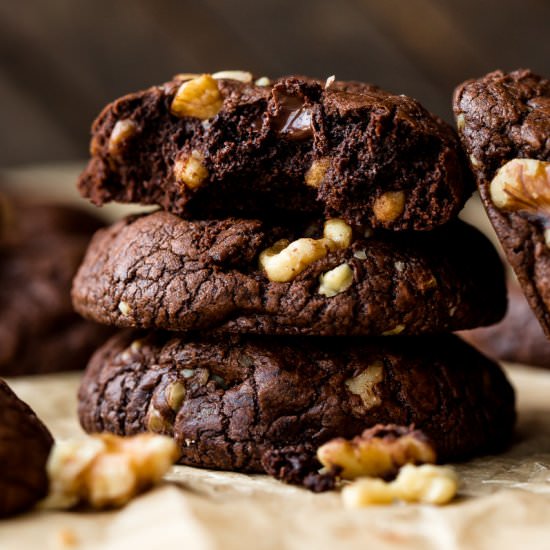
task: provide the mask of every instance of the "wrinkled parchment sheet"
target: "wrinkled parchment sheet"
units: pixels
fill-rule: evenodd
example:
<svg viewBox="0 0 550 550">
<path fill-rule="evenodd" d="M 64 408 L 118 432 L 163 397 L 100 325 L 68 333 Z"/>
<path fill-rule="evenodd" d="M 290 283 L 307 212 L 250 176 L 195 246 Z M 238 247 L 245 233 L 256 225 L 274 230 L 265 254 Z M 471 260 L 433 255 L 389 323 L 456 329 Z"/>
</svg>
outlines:
<svg viewBox="0 0 550 550">
<path fill-rule="evenodd" d="M 338 493 L 313 494 L 303 489 L 284 485 L 264 476 L 251 476 L 204 470 L 175 466 L 163 485 L 133 501 L 122 510 L 97 513 L 36 511 L 14 519 L 0 521 L 0 550 L 29 548 L 52 549 L 167 549 L 319 549 L 386 549 L 409 548 L 422 550 L 483 549 L 550 549 L 550 371 L 510 365 L 507 371 L 518 393 L 519 417 L 516 441 L 503 455 L 480 458 L 457 466 L 462 482 L 459 499 L 447 506 L 407 505 L 378 506 L 357 510 L 344 510 Z M 44 377 L 12 379 L 8 382 L 20 396 L 31 405 L 59 439 L 81 434 L 75 413 L 79 374 L 62 374 Z"/>
</svg>

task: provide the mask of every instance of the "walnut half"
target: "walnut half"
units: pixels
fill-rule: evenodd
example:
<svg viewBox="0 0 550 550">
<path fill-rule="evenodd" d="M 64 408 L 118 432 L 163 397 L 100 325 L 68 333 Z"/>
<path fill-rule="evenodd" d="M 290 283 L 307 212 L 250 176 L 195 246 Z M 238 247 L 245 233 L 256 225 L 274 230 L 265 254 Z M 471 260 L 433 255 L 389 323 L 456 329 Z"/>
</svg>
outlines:
<svg viewBox="0 0 550 550">
<path fill-rule="evenodd" d="M 508 162 L 500 168 L 490 184 L 490 194 L 493 204 L 499 209 L 507 211 L 524 211 L 536 214 L 550 215 L 550 163 L 533 159 L 521 159 L 517 158 Z"/>
<path fill-rule="evenodd" d="M 178 117 L 195 117 L 205 121 L 217 115 L 221 108 L 223 103 L 223 99 L 219 90 L 217 81 L 210 74 L 204 74 L 193 79 L 184 81 L 180 86 L 173 99 L 171 106 L 171 110 L 172 114 Z"/>
<path fill-rule="evenodd" d="M 142 434 L 131 437 L 122 437 L 105 433 L 94 435 L 82 440 L 57 441 L 50 455 L 47 468 L 50 481 L 50 493 L 42 505 L 47 508 L 64 509 L 80 504 L 88 504 L 97 509 L 122 506 L 137 494 L 158 483 L 176 460 L 179 454 L 175 442 L 170 438 L 154 434 Z"/>
<path fill-rule="evenodd" d="M 324 467 L 334 470 L 338 470 L 341 478 L 348 479 L 354 479 L 361 476 L 370 476 L 386 478 L 394 476 L 403 465 L 409 463 L 434 463 L 436 459 L 436 453 L 426 437 L 422 432 L 411 427 L 392 425 L 378 425 L 365 431 L 351 440 L 340 438 L 333 439 L 320 447 L 317 452 L 318 459 Z"/>
</svg>

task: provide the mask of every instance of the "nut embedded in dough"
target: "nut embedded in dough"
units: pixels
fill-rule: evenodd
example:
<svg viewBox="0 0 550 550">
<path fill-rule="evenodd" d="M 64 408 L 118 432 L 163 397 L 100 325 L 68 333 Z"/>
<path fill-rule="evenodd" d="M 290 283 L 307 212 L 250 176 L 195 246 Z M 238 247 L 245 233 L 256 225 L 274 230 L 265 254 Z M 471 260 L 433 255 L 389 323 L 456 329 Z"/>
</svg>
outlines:
<svg viewBox="0 0 550 550">
<path fill-rule="evenodd" d="M 329 247 L 333 250 L 344 249 L 350 246 L 352 239 L 352 229 L 344 220 L 337 218 L 326 220 L 324 226 L 323 237 L 329 241 Z"/>
<path fill-rule="evenodd" d="M 359 374 L 345 381 L 345 384 L 350 392 L 361 397 L 364 406 L 368 409 L 380 405 L 381 401 L 375 390 L 376 385 L 382 381 L 384 376 L 384 369 L 382 361 L 375 361 Z"/>
<path fill-rule="evenodd" d="M 307 238 L 301 238 L 291 242 L 285 239 L 278 241 L 271 247 L 265 250 L 260 254 L 259 263 L 271 282 L 287 282 L 292 280 L 314 262 L 324 257 L 331 251 L 347 248 L 351 244 L 352 236 L 352 229 L 341 219 L 329 219 L 324 226 L 324 237 L 319 239 Z"/>
<path fill-rule="evenodd" d="M 175 162 L 173 170 L 176 181 L 191 189 L 197 188 L 202 184 L 209 174 L 207 169 L 204 165 L 204 158 L 200 152 L 194 149 L 187 158 L 180 158 Z"/>
<path fill-rule="evenodd" d="M 373 205 L 373 209 L 375 217 L 378 221 L 385 223 L 394 221 L 403 213 L 405 206 L 405 193 L 402 191 L 392 191 L 384 193 L 378 197 L 376 199 Z"/>
<path fill-rule="evenodd" d="M 108 150 L 110 155 L 115 156 L 119 155 L 122 151 L 124 143 L 132 136 L 134 135 L 137 130 L 137 126 L 135 122 L 130 119 L 121 119 L 116 122 L 111 133 L 108 144 Z"/>
<path fill-rule="evenodd" d="M 319 294 L 330 298 L 347 290 L 353 283 L 353 271 L 347 263 L 344 263 L 325 273 L 320 276 L 320 285 L 318 290 Z"/>
<path fill-rule="evenodd" d="M 305 183 L 309 186 L 317 188 L 321 184 L 330 165 L 330 159 L 326 157 L 314 160 L 305 175 Z"/>
<path fill-rule="evenodd" d="M 172 114 L 178 117 L 195 117 L 205 121 L 217 115 L 221 108 L 223 103 L 223 99 L 219 90 L 217 81 L 210 75 L 204 74 L 196 78 L 183 82 L 174 96 L 171 106 L 171 110 Z"/>
</svg>

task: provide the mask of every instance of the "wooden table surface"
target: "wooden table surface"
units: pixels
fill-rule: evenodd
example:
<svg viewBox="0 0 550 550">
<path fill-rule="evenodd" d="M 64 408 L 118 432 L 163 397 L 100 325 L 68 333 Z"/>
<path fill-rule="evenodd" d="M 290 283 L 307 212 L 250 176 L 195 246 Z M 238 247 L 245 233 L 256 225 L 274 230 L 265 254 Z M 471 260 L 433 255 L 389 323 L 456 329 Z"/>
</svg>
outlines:
<svg viewBox="0 0 550 550">
<path fill-rule="evenodd" d="M 113 3 L 107 0 L 4 0 L 0 7 L 0 166 L 86 158 L 90 123 L 104 104 L 122 94 L 165 81 L 177 72 L 196 72 L 240 68 L 272 76 L 294 73 L 371 81 L 398 93 L 408 93 L 439 114 L 450 120 L 450 97 L 455 84 L 497 68 L 510 69 L 527 66 L 549 76 L 550 72 L 550 41 L 547 37 L 550 18 L 549 0 L 345 0 L 121 0 Z"/>
</svg>

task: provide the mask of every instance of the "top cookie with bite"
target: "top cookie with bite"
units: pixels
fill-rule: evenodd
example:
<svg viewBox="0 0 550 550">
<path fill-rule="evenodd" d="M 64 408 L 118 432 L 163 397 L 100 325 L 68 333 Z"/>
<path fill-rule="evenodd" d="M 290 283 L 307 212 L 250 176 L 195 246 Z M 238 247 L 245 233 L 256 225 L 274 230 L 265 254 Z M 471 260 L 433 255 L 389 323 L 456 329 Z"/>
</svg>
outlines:
<svg viewBox="0 0 550 550">
<path fill-rule="evenodd" d="M 171 212 L 188 218 L 257 217 L 262 219 L 282 215 L 293 217 L 315 214 L 342 218 L 351 224 L 396 230 L 429 230 L 454 218 L 472 191 L 465 161 L 454 129 L 409 97 L 389 93 L 369 84 L 291 77 L 270 81 L 264 78 L 254 81 L 250 72 L 229 71 L 199 75 L 178 75 L 168 83 L 122 97 L 104 108 L 92 127 L 91 158 L 79 182 L 80 192 L 98 205 L 114 200 L 158 205 Z"/>
</svg>

